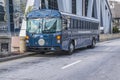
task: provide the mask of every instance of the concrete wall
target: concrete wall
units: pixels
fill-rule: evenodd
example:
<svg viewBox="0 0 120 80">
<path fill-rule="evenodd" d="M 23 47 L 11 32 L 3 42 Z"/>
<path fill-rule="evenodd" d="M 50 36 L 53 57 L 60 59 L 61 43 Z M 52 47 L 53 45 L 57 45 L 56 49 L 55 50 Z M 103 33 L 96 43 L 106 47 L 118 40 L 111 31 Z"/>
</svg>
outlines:
<svg viewBox="0 0 120 80">
<path fill-rule="evenodd" d="M 105 41 L 115 39 L 120 38 L 120 33 L 118 34 L 101 34 L 100 37 L 100 41 Z"/>
<path fill-rule="evenodd" d="M 7 35 L 0 35 L 0 57 L 5 55 L 9 55 L 11 51 L 11 47 L 10 49 L 11 45 L 11 37 Z"/>
<path fill-rule="evenodd" d="M 11 52 L 14 53 L 21 51 L 19 49 L 20 42 L 20 38 L 18 37 L 12 37 L 11 42 Z"/>
</svg>

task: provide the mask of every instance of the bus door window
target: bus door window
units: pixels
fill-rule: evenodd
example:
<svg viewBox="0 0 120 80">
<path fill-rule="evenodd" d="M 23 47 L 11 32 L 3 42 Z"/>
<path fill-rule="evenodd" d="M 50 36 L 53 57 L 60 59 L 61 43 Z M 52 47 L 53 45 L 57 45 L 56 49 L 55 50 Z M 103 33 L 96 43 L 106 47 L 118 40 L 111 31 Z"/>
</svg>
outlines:
<svg viewBox="0 0 120 80">
<path fill-rule="evenodd" d="M 70 19 L 67 19 L 67 26 L 68 30 L 70 27 L 70 23 L 71 23 Z"/>
<path fill-rule="evenodd" d="M 67 30 L 68 28 L 67 29 L 68 25 L 67 19 L 62 19 L 62 28 L 63 30 Z"/>
</svg>

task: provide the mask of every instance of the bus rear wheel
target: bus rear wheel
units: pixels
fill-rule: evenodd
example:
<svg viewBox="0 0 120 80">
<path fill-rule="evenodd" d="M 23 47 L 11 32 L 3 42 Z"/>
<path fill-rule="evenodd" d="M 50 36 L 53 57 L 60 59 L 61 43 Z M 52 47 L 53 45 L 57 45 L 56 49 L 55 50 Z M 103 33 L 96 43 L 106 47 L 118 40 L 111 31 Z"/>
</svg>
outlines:
<svg viewBox="0 0 120 80">
<path fill-rule="evenodd" d="M 92 38 L 91 45 L 87 46 L 87 48 L 94 48 L 96 45 L 96 41 L 97 40 L 93 39 Z"/>
<path fill-rule="evenodd" d="M 73 43 L 74 42 L 70 42 L 68 50 L 68 55 L 72 55 L 75 49 L 75 47 Z"/>
<path fill-rule="evenodd" d="M 90 47 L 90 48 L 94 48 L 96 45 L 96 41 L 97 40 L 93 39 L 91 44 Z"/>
</svg>

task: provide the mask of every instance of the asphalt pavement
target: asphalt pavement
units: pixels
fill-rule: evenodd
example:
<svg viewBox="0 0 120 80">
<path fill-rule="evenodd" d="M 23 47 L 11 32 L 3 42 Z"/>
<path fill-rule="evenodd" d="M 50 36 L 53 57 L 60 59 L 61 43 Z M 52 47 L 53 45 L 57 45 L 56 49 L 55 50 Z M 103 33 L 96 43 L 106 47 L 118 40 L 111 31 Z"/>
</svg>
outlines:
<svg viewBox="0 0 120 80">
<path fill-rule="evenodd" d="M 120 39 L 115 39 L 117 40 L 112 40 L 98 43 L 94 49 L 87 49 L 87 48 L 76 50 L 74 54 L 72 55 L 65 55 L 61 53 L 47 53 L 46 55 L 36 54 L 38 55 L 29 56 L 22 58 L 8 61 L 0 63 L 0 80 L 120 80 L 120 76 L 119 78 L 120 72 Z"/>
</svg>

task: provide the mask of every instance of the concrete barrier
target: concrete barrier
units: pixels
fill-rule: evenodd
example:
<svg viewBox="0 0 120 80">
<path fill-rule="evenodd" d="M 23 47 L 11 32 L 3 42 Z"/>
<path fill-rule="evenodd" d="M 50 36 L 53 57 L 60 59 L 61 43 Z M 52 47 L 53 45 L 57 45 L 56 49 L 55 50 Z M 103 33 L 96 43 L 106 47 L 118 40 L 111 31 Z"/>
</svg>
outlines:
<svg viewBox="0 0 120 80">
<path fill-rule="evenodd" d="M 20 49 L 20 53 L 25 53 L 26 51 L 26 44 L 25 37 L 20 37 L 20 46 L 19 44 Z"/>
<path fill-rule="evenodd" d="M 12 53 L 16 53 L 20 52 L 19 48 L 20 42 L 20 38 L 16 36 L 14 36 L 13 38 L 12 36 L 11 45 L 11 51 Z"/>
<path fill-rule="evenodd" d="M 13 45 L 11 47 L 12 53 L 20 54 L 21 53 L 25 53 L 26 49 L 25 37 L 20 37 L 14 36 L 16 37 L 12 37 L 12 41 L 11 45 Z"/>
<path fill-rule="evenodd" d="M 105 41 L 115 39 L 120 38 L 120 33 L 118 34 L 101 34 L 100 37 L 100 41 Z"/>
</svg>

